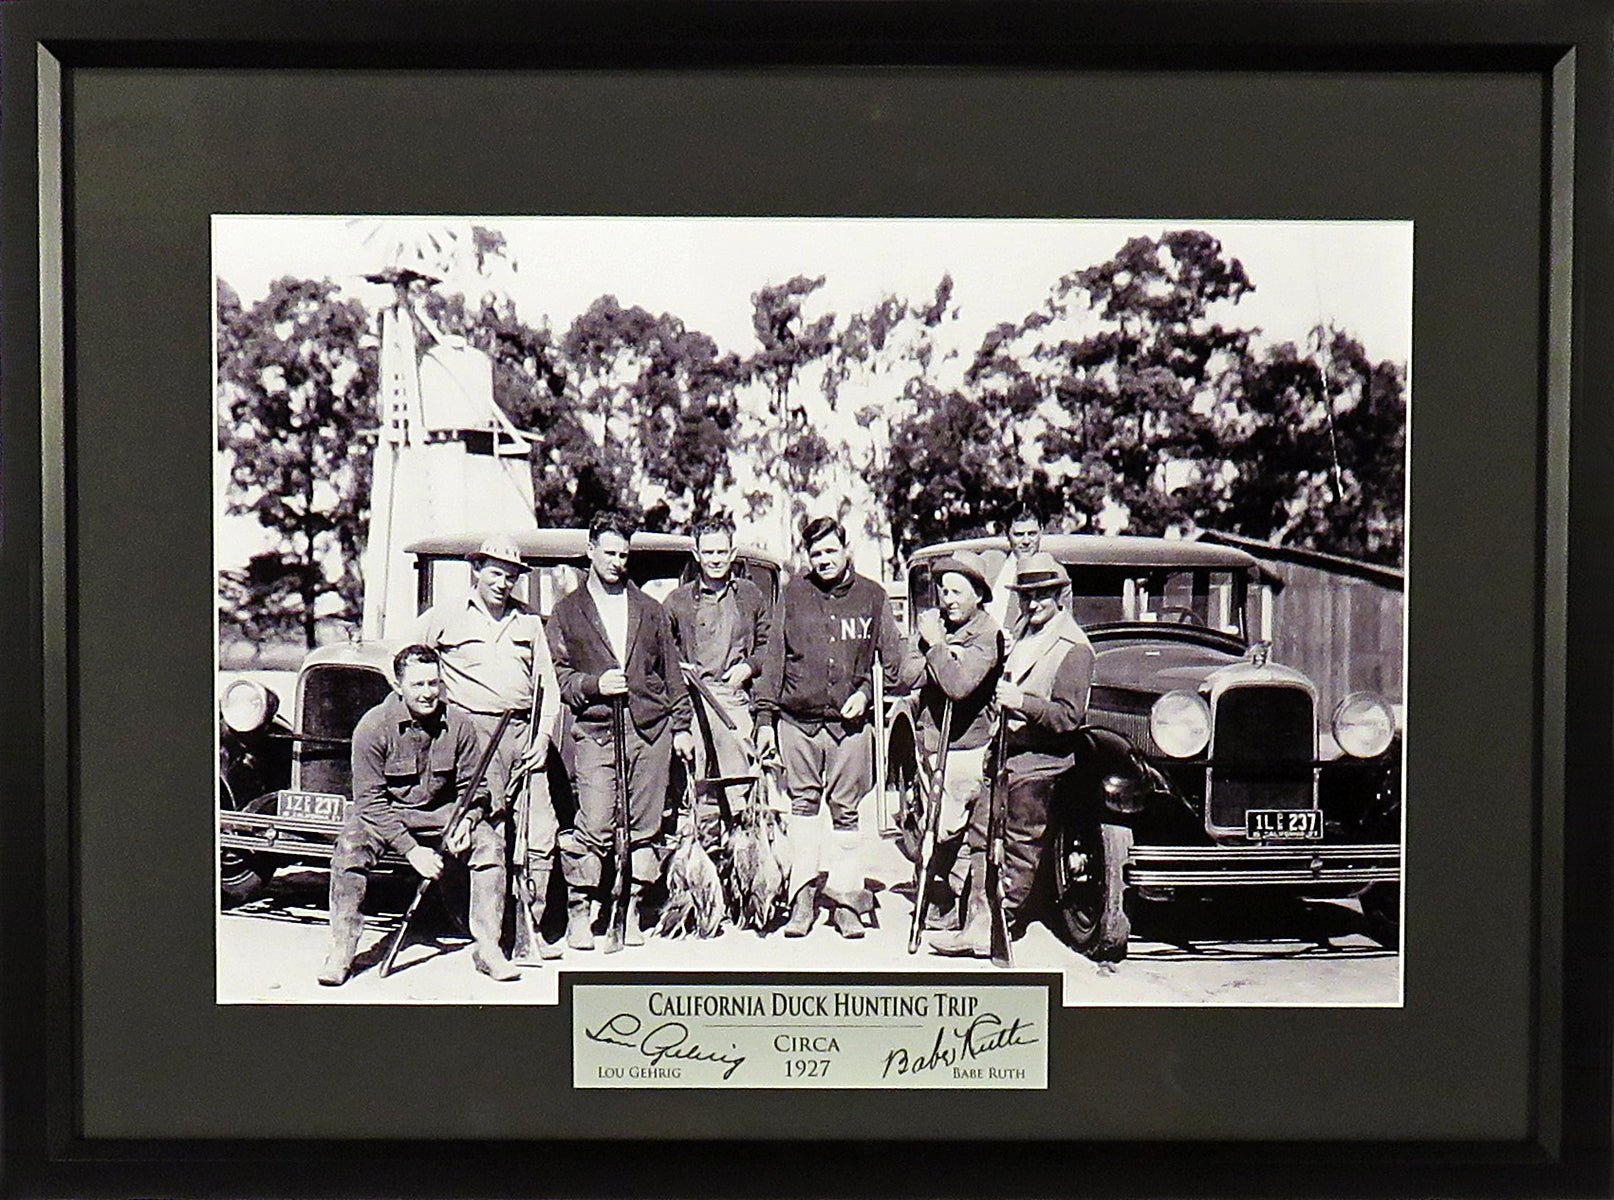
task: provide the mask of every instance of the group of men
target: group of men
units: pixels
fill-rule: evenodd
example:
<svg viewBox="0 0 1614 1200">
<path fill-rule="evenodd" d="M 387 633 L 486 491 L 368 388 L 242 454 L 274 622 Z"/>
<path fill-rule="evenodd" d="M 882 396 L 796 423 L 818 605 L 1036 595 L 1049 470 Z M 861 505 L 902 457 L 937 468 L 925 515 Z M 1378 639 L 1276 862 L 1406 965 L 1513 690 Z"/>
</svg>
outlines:
<svg viewBox="0 0 1614 1200">
<path fill-rule="evenodd" d="M 1061 602 L 1067 575 L 1040 547 L 1036 514 L 1021 509 L 1010 518 L 1011 555 L 994 581 L 979 558 L 963 553 L 935 564 L 939 606 L 917 616 L 915 643 L 902 637 L 883 586 L 853 570 L 846 530 L 833 516 L 814 517 L 801 527 L 808 570 L 788 581 L 775 604 L 735 567 L 734 526 L 720 517 L 695 528 L 696 575 L 658 604 L 627 577 L 632 526 L 620 513 L 600 513 L 589 525 L 586 579 L 557 601 L 547 623 L 511 594 L 526 568 L 512 539 L 490 536 L 470 558 L 472 586 L 464 597 L 431 607 L 394 663 L 396 692 L 358 722 L 352 746 L 354 802 L 333 854 L 330 888 L 331 946 L 318 980 L 335 987 L 350 976 L 362 929 L 359 912 L 368 873 L 388 849 L 428 879 L 441 874 L 445 855 L 465 857 L 470 876 L 469 927 L 474 968 L 497 981 L 519 977 L 501 945 L 513 845 L 522 925 L 538 958 L 559 958 L 564 948 L 542 932 L 552 876 L 557 863 L 567 894 L 566 949 L 593 950 L 595 916 L 606 903 L 621 786 L 626 794 L 626 945 L 643 944 L 639 901 L 661 872 L 663 815 L 675 754 L 693 770 L 695 710 L 690 685 L 756 762 L 775 764 L 782 774 L 790 868 L 784 937 L 804 937 L 821 917 L 844 938 L 860 938 L 876 917 L 876 898 L 865 880 L 858 808 L 873 782 L 873 721 L 879 690 L 919 691 L 921 741 L 930 762 L 942 764 L 940 837 L 956 846 L 931 947 L 940 954 L 987 956 L 991 915 L 986 897 L 988 747 L 1000 731 L 1005 847 L 999 894 L 1011 927 L 1031 892 L 1055 781 L 1071 763 L 1068 738 L 1085 714 L 1094 657 L 1087 639 Z M 576 818 L 560 830 L 544 766 L 562 702 L 570 709 Z M 482 780 L 463 802 L 483 759 Z"/>
</svg>

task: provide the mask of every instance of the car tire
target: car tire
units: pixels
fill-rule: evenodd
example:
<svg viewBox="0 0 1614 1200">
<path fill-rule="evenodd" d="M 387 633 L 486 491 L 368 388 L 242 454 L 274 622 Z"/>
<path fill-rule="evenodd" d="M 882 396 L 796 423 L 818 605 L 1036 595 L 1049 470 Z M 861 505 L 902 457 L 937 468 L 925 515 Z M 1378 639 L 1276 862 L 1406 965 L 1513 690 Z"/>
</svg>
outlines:
<svg viewBox="0 0 1614 1200">
<path fill-rule="evenodd" d="M 1120 962 L 1125 956 L 1131 926 L 1124 907 L 1124 867 L 1132 845 L 1132 831 L 1125 825 L 1060 822 L 1055 835 L 1054 880 L 1058 912 L 1069 942 L 1093 962 Z"/>
<path fill-rule="evenodd" d="M 1372 940 L 1384 948 L 1398 951 L 1400 947 L 1400 887 L 1399 883 L 1379 882 L 1371 885 L 1358 897 L 1363 914 L 1365 931 Z"/>
<path fill-rule="evenodd" d="M 221 901 L 224 908 L 234 907 L 258 898 L 266 892 L 277 865 L 270 857 L 224 848 L 220 854 L 220 879 Z"/>
</svg>

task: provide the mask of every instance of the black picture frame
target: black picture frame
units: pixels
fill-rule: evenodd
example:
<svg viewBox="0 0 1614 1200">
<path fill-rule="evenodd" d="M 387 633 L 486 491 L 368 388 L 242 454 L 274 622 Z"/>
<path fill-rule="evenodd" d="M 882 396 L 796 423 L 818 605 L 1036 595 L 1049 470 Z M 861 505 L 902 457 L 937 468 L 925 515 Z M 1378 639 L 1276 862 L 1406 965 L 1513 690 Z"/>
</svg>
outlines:
<svg viewBox="0 0 1614 1200">
<path fill-rule="evenodd" d="M 1285 1195 L 1599 1196 L 1611 1191 L 1611 822 L 1607 800 L 1614 747 L 1614 647 L 1602 609 L 1610 593 L 1614 495 L 1603 480 L 1614 435 L 1614 222 L 1614 10 L 1600 3 L 1109 3 L 696 0 L 545 4 L 495 0 L 445 7 L 425 3 L 257 4 L 235 8 L 185 0 L 117 8 L 80 0 L 17 0 L 4 6 L 0 131 L 3 335 L 0 424 L 4 488 L 0 624 L 12 669 L 0 697 L 0 861 L 3 865 L 3 1193 L 16 1196 L 227 1195 Z M 1143 81 L 1374 79 L 1489 80 L 1504 111 L 1515 83 L 1531 108 L 1539 152 L 1527 182 L 1540 220 L 1497 235 L 1536 264 L 1524 306 L 1535 312 L 1531 400 L 1510 413 L 1526 493 L 1470 502 L 1480 528 L 1443 530 L 1423 560 L 1448 577 L 1517 551 L 1530 604 L 1496 643 L 1514 648 L 1499 678 L 1528 677 L 1527 694 L 1442 697 L 1451 727 L 1508 715 L 1528 751 L 1529 796 L 1513 799 L 1521 883 L 1459 874 L 1460 863 L 1412 859 L 1408 885 L 1435 911 L 1456 913 L 1466 897 L 1523 887 L 1530 912 L 1507 917 L 1528 933 L 1529 1077 L 1512 1101 L 1528 1114 L 1524 1136 L 1192 1140 L 906 1140 L 813 1136 L 817 1112 L 779 1140 L 626 1138 L 531 1141 L 86 1136 L 82 1099 L 99 1065 L 86 1050 L 87 987 L 103 987 L 114 957 L 157 949 L 111 944 L 82 899 L 86 823 L 105 820 L 110 797 L 82 789 L 98 758 L 128 751 L 98 744 L 97 720 L 142 699 L 141 686 L 109 690 L 85 673 L 120 639 L 135 673 L 170 669 L 148 642 L 103 619 L 108 592 L 89 555 L 107 550 L 107 530 L 160 546 L 180 579 L 208 555 L 206 522 L 165 493 L 142 492 L 138 514 L 102 462 L 134 474 L 175 411 L 148 383 L 81 403 L 102 367 L 74 333 L 107 314 L 85 269 L 126 231 L 115 219 L 87 228 L 75 181 L 98 168 L 81 150 L 118 139 L 81 122 L 90 78 L 158 81 L 198 70 L 260 80 L 431 71 L 444 92 L 495 72 L 549 74 L 809 72 L 836 79 L 876 70 L 916 78 L 948 72 L 1083 74 L 1123 90 Z M 132 1040 L 169 1002 L 145 978 L 126 995 Z M 748 201 L 756 209 L 823 208 L 823 194 L 792 193 L 788 179 Z M 206 306 L 154 262 L 143 265 L 187 321 Z M 158 436 L 107 460 L 103 430 L 124 431 L 131 413 Z M 204 395 L 204 364 L 157 362 L 191 400 Z M 196 706 L 156 709 L 161 730 L 179 739 L 212 691 Z M 163 960 L 177 989 L 207 970 L 206 954 Z M 1405 970 L 1440 972 L 1432 920 Z M 960 168 L 981 150 L 935 142 L 937 173 Z M 410 1016 L 408 1031 L 429 1046 L 453 1012 Z M 971 210 L 943 179 L 919 179 L 946 212 Z M 184 847 L 125 867 L 181 875 Z M 602 188 L 586 199 L 600 211 L 633 211 L 636 198 Z M 1411 1079 L 1406 1094 L 1341 1095 L 1342 1105 L 1396 1105 L 1419 1091 Z M 1229 176 L 1260 167 L 1236 154 L 1250 132 L 1228 135 Z M 1424 764 L 1425 786 L 1438 792 L 1451 763 Z M 165 595 L 155 572 L 130 585 L 149 600 Z M 172 1106 L 185 1098 L 154 1084 L 152 1102 Z M 1429 478 L 1461 475 L 1461 461 L 1429 469 Z M 1339 212 L 1361 202 L 1341 180 Z M 703 1093 L 681 1093 L 663 1103 L 705 1104 Z M 1440 811 L 1466 811 L 1452 785 Z M 1483 323 L 1491 302 L 1476 296 L 1471 321 Z M 1209 179 L 1207 203 L 1232 203 Z M 1405 169 L 1439 174 L 1439 157 Z M 1483 680 L 1471 663 L 1454 680 Z"/>
</svg>

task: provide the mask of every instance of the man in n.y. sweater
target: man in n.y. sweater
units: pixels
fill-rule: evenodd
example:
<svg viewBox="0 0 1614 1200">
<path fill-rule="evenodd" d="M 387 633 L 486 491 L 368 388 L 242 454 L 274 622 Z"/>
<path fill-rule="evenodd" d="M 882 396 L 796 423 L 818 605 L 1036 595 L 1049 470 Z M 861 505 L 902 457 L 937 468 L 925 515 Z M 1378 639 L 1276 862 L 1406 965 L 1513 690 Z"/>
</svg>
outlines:
<svg viewBox="0 0 1614 1200">
<path fill-rule="evenodd" d="M 783 763 L 785 786 L 792 807 L 786 823 L 791 851 L 791 910 L 785 936 L 804 936 L 812 926 L 819 904 L 829 909 L 831 922 L 844 937 L 859 937 L 874 903 L 857 868 L 858 803 L 871 786 L 872 769 L 870 723 L 876 650 L 889 688 L 912 687 L 924 670 L 924 659 L 899 634 L 883 587 L 851 570 L 845 529 L 831 517 L 817 517 L 804 524 L 802 537 L 812 570 L 789 581 L 778 603 L 773 643 L 757 693 L 759 714 L 758 747 L 764 758 L 776 752 Z M 826 838 L 820 809 L 828 804 L 831 828 Z"/>
</svg>

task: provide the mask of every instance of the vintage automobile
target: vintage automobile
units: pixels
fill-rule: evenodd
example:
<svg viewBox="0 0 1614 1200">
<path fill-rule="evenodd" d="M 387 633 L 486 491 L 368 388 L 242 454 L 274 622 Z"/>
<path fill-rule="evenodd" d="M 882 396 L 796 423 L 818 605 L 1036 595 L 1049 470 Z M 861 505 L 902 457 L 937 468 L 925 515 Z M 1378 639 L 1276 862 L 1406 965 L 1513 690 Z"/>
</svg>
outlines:
<svg viewBox="0 0 1614 1200">
<path fill-rule="evenodd" d="M 239 677 L 223 681 L 220 697 L 220 756 L 219 827 L 222 902 L 230 906 L 259 896 L 280 864 L 327 862 L 351 801 L 350 738 L 358 719 L 389 693 L 392 655 L 405 643 L 413 620 L 440 596 L 459 594 L 470 585 L 467 555 L 481 543 L 481 533 L 428 538 L 406 546 L 417 573 L 417 610 L 386 621 L 385 640 L 331 644 L 309 652 L 296 675 L 288 719 L 275 692 L 258 679 Z M 584 581 L 587 532 L 573 529 L 547 529 L 516 535 L 524 562 L 532 569 L 515 593 L 547 617 L 559 599 Z M 633 538 L 628 570 L 633 581 L 659 601 L 694 573 L 691 538 L 642 532 Z M 741 546 L 734 565 L 772 597 L 778 593 L 780 564 L 764 553 Z M 556 744 L 563 752 L 550 757 L 551 786 L 560 807 L 570 792 L 562 758 L 570 744 L 557 728 Z"/>
<path fill-rule="evenodd" d="M 1231 888 L 1279 889 L 1307 898 L 1359 897 L 1368 934 L 1388 947 L 1398 946 L 1401 866 L 1402 735 L 1396 710 L 1386 698 L 1364 691 L 1326 697 L 1305 673 L 1271 660 L 1274 597 L 1281 581 L 1245 550 L 1196 540 L 1050 534 L 1042 544 L 1069 572 L 1071 609 L 1093 644 L 1097 661 L 1086 726 L 1072 738 L 1077 766 L 1068 776 L 1050 826 L 1048 862 L 1056 929 L 1096 962 L 1124 958 L 1130 930 L 1127 902 L 1164 900 Z M 1006 558 L 1006 540 L 985 538 L 931 546 L 914 553 L 907 570 L 911 612 L 935 606 L 934 562 L 962 549 L 982 553 L 994 571 Z M 900 739 L 911 736 L 901 713 L 893 715 L 891 773 L 898 781 L 913 774 Z"/>
</svg>

